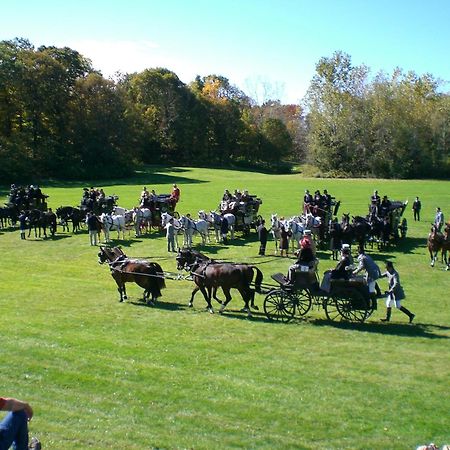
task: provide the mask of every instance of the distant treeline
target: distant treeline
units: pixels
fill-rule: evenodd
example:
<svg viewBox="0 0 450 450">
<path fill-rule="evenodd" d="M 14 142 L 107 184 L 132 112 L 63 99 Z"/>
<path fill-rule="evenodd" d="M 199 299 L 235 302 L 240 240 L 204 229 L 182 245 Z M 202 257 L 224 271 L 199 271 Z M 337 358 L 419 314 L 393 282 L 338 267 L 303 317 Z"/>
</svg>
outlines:
<svg viewBox="0 0 450 450">
<path fill-rule="evenodd" d="M 92 67 L 91 62 L 71 48 L 41 47 L 37 49 L 26 39 L 0 42 L 0 184 L 12 181 L 53 177 L 63 179 L 108 178 L 128 175 L 141 164 L 164 164 L 214 166 L 251 166 L 281 171 L 286 161 L 296 164 L 311 163 L 324 175 L 394 177 L 404 178 L 443 177 L 450 175 L 449 155 L 450 97 L 439 92 L 439 82 L 429 75 L 419 77 L 412 73 L 404 74 L 399 70 L 389 77 L 381 74 L 369 83 L 367 67 L 352 67 L 349 56 L 340 52 L 320 60 L 303 105 L 283 105 L 278 101 L 268 100 L 261 106 L 220 75 L 198 76 L 189 86 L 181 82 L 175 73 L 163 68 L 155 68 L 132 74 L 118 74 L 114 80 L 106 79 Z"/>
</svg>

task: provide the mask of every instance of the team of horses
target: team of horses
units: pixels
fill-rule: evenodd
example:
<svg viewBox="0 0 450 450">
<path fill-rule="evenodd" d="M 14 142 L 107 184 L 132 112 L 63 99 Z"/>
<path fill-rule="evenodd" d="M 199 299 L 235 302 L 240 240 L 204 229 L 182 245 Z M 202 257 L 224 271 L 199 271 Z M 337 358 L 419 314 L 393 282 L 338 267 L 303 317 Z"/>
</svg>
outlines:
<svg viewBox="0 0 450 450">
<path fill-rule="evenodd" d="M 205 300 L 207 309 L 210 313 L 214 312 L 211 301 L 213 297 L 221 306 L 219 312 L 223 313 L 232 298 L 230 291 L 234 289 L 240 291 L 244 304 L 243 310 L 250 318 L 252 309 L 259 310 L 254 301 L 255 292 L 261 292 L 261 284 L 264 278 L 261 270 L 254 265 L 216 261 L 195 250 L 186 248 L 179 250 L 176 258 L 178 271 L 185 270 L 189 272 L 195 285 L 188 305 L 192 308 L 195 294 L 200 290 Z M 148 304 L 153 305 L 161 295 L 161 291 L 165 286 L 165 274 L 162 268 L 158 263 L 140 259 L 128 258 L 120 248 L 101 246 L 98 255 L 98 263 L 109 265 L 112 278 L 116 282 L 119 294 L 119 301 L 123 302 L 127 297 L 125 284 L 130 282 L 135 283 L 144 289 L 143 300 Z M 222 302 L 217 296 L 217 291 L 220 287 L 225 297 Z M 253 282 L 255 287 L 251 287 Z"/>
</svg>

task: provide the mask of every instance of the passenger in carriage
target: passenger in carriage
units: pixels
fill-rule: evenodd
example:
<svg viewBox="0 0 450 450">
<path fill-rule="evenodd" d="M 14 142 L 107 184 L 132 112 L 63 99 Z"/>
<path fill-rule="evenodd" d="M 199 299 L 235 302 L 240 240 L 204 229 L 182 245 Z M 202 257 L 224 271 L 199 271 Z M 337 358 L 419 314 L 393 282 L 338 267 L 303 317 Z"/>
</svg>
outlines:
<svg viewBox="0 0 450 450">
<path fill-rule="evenodd" d="M 224 194 L 222 198 L 222 201 L 227 202 L 231 201 L 232 200 L 232 196 L 228 189 L 227 188 L 224 192 Z"/>
<path fill-rule="evenodd" d="M 328 191 L 325 189 L 323 192 L 322 198 L 323 208 L 327 210 L 327 211 L 331 210 L 332 201 L 332 197 L 329 193 L 328 195 Z"/>
<path fill-rule="evenodd" d="M 240 191 L 236 189 L 235 190 L 233 196 L 233 200 L 237 202 L 240 202 L 241 200 L 242 195 Z"/>
<path fill-rule="evenodd" d="M 380 217 L 385 217 L 387 216 L 389 212 L 391 207 L 391 203 L 387 196 L 385 195 L 379 207 L 379 213 Z"/>
<path fill-rule="evenodd" d="M 381 199 L 379 195 L 377 190 L 375 190 L 373 194 L 370 198 L 370 201 L 371 205 L 375 206 L 378 208 L 380 205 Z"/>
<path fill-rule="evenodd" d="M 300 246 L 301 246 L 301 242 L 306 239 L 307 240 L 309 241 L 310 246 L 313 253 L 314 257 L 316 256 L 316 245 L 312 237 L 312 233 L 311 230 L 307 229 L 303 231 L 303 238 L 300 242 Z"/>
<path fill-rule="evenodd" d="M 315 272 L 317 270 L 317 266 L 319 262 L 315 256 L 312 250 L 311 246 L 310 241 L 306 239 L 302 239 L 300 243 L 300 249 L 296 253 L 297 257 L 297 261 L 288 268 L 288 274 L 286 278 L 289 283 L 293 283 L 295 280 L 295 274 L 296 270 L 303 266 L 308 266 L 309 271 Z"/>
<path fill-rule="evenodd" d="M 251 197 L 249 195 L 248 190 L 244 190 L 242 195 L 241 197 L 241 201 L 243 202 L 247 202 L 251 200 Z"/>
<path fill-rule="evenodd" d="M 313 202 L 313 198 L 309 191 L 310 190 L 305 190 L 304 201 L 303 208 L 303 212 L 306 213 L 310 211 L 310 207 L 312 206 Z"/>
<path fill-rule="evenodd" d="M 335 269 L 325 272 L 322 280 L 321 289 L 329 293 L 331 289 L 331 279 L 338 279 L 349 280 L 350 278 L 351 270 L 353 262 L 351 255 L 350 249 L 348 245 L 343 245 L 341 252 L 341 256 L 340 260 L 336 266 Z"/>
<path fill-rule="evenodd" d="M 144 199 L 149 197 L 149 193 L 146 187 L 144 186 L 140 196 L 141 201 L 141 203 Z"/>
<path fill-rule="evenodd" d="M 97 200 L 100 201 L 104 200 L 106 196 L 103 189 L 101 188 L 100 190 L 99 188 Z"/>
<path fill-rule="evenodd" d="M 174 205 L 179 202 L 180 196 L 180 190 L 177 185 L 178 184 L 173 184 L 173 188 L 169 199 L 173 204 Z"/>
</svg>

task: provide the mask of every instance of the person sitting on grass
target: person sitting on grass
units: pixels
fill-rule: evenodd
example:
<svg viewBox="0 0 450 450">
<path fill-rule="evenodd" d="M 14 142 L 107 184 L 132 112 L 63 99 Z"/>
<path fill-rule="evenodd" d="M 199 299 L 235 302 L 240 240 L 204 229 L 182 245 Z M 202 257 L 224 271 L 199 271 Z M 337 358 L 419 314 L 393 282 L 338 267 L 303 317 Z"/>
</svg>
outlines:
<svg viewBox="0 0 450 450">
<path fill-rule="evenodd" d="M 30 446 L 29 444 L 28 427 L 28 422 L 33 418 L 33 411 L 30 405 L 26 402 L 14 398 L 4 397 L 0 397 L 0 410 L 4 411 L 8 411 L 8 413 L 0 424 L 0 450 L 8 450 L 13 445 L 14 450 L 29 450 L 27 449 L 37 450 L 41 450 L 41 444 L 37 438 L 32 438 Z"/>
</svg>

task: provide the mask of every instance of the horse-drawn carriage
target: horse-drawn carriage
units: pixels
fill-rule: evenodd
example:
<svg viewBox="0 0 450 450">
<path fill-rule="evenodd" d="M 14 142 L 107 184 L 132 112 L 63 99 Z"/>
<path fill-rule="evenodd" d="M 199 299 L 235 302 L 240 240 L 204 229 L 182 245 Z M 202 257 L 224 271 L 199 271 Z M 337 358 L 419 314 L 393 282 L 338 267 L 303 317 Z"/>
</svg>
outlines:
<svg viewBox="0 0 450 450">
<path fill-rule="evenodd" d="M 238 231 L 242 232 L 244 236 L 248 236 L 252 228 L 255 230 L 261 222 L 263 218 L 258 214 L 259 208 L 263 201 L 255 195 L 246 194 L 240 198 L 223 199 L 220 204 L 219 207 L 222 214 L 232 214 L 235 216 L 234 231 Z"/>
<path fill-rule="evenodd" d="M 120 198 L 116 195 L 111 195 L 109 196 L 83 196 L 80 205 L 80 209 L 86 213 L 91 212 L 98 216 L 104 213 L 109 214 L 113 212 L 115 206 L 117 206 L 117 200 Z"/>
<path fill-rule="evenodd" d="M 18 213 L 21 211 L 31 210 L 48 211 L 47 201 L 48 195 L 45 195 L 38 186 L 30 185 L 26 187 L 22 186 L 17 186 L 12 184 L 6 207 L 13 208 Z"/>
<path fill-rule="evenodd" d="M 321 289 L 317 272 L 309 267 L 300 265 L 295 271 L 293 280 L 289 281 L 280 273 L 271 276 L 280 285 L 271 289 L 266 296 L 264 302 L 264 311 L 268 319 L 287 322 L 296 317 L 305 316 L 313 305 L 324 309 L 328 319 L 333 321 L 341 319 L 349 321 L 363 322 L 372 314 L 374 307 L 367 284 L 362 277 L 356 277 L 348 280 L 338 279 L 330 279 L 330 292 Z"/>
<path fill-rule="evenodd" d="M 151 199 L 148 203 L 143 204 L 148 206 L 151 212 L 151 222 L 152 226 L 156 228 L 161 229 L 162 225 L 162 215 L 165 213 L 169 214 L 172 217 L 179 219 L 180 217 L 179 213 L 175 210 L 176 206 L 176 202 L 170 194 L 158 194 Z"/>
</svg>

